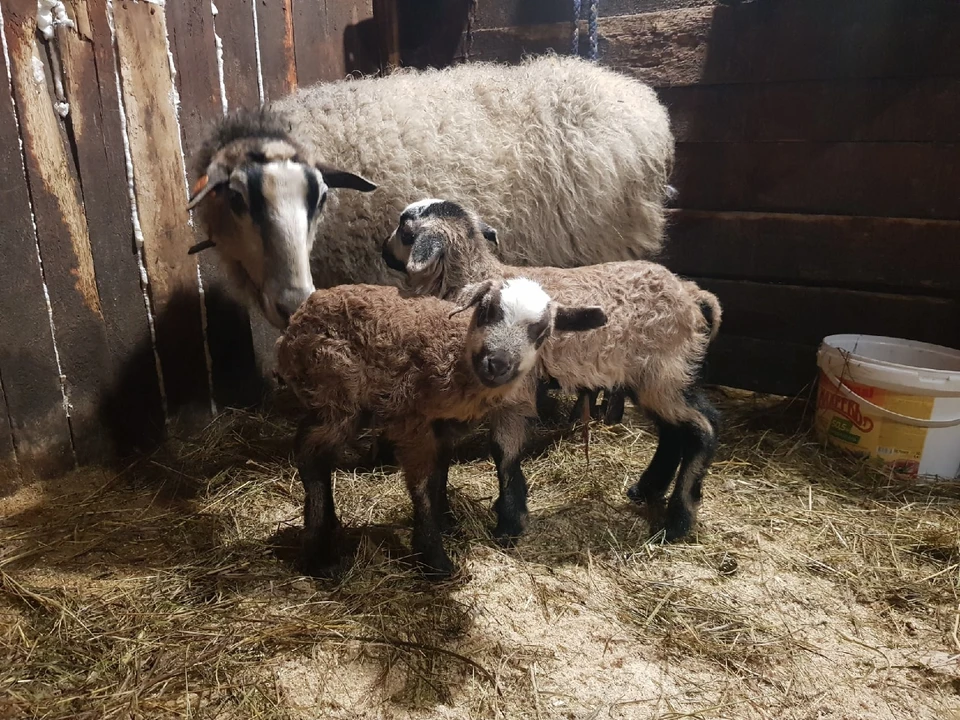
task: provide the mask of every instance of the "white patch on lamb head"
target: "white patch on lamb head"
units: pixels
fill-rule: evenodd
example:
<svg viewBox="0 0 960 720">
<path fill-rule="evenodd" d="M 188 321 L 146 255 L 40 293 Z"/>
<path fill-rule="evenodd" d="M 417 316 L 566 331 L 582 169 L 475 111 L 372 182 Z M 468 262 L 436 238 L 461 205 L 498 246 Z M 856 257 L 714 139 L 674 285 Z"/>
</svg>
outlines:
<svg viewBox="0 0 960 720">
<path fill-rule="evenodd" d="M 542 319 L 548 308 L 551 299 L 539 283 L 524 277 L 517 277 L 506 281 L 501 292 L 501 302 L 506 323 L 535 323 Z"/>
</svg>

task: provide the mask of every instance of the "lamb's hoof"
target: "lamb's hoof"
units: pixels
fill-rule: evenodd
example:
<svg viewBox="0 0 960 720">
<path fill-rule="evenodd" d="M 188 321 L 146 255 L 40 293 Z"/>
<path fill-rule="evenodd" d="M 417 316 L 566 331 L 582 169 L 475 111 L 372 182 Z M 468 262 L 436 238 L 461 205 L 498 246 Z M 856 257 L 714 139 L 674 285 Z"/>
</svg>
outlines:
<svg viewBox="0 0 960 720">
<path fill-rule="evenodd" d="M 341 565 L 341 558 L 335 554 L 310 552 L 305 550 L 301 555 L 301 568 L 304 575 L 319 579 L 332 579 L 338 575 Z"/>
<path fill-rule="evenodd" d="M 655 504 L 655 500 L 651 498 L 639 482 L 638 482 L 627 489 L 626 494 L 629 499 L 634 503 L 641 506 Z"/>
<path fill-rule="evenodd" d="M 440 581 L 448 579 L 454 574 L 456 568 L 452 562 L 446 554 L 441 552 L 427 559 L 421 554 L 418 559 L 418 564 L 421 572 L 426 579 L 433 581 Z"/>
<path fill-rule="evenodd" d="M 680 541 L 690 535 L 696 523 L 696 515 L 681 505 L 674 505 L 672 504 L 668 506 L 663 529 L 666 542 L 671 543 Z"/>
<path fill-rule="evenodd" d="M 526 518 L 513 521 L 509 521 L 501 520 L 493 530 L 492 533 L 494 540 L 499 546 L 505 549 L 515 547 L 525 532 L 526 526 Z"/>
</svg>

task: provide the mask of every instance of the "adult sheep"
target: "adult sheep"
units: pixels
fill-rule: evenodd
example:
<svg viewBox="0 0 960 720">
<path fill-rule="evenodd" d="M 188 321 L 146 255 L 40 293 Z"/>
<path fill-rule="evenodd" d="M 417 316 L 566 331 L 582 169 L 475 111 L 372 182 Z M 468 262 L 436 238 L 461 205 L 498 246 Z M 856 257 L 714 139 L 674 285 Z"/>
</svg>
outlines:
<svg viewBox="0 0 960 720">
<path fill-rule="evenodd" d="M 673 165 L 674 143 L 666 111 L 651 88 L 632 78 L 576 58 L 547 55 L 512 66 L 484 63 L 458 65 L 442 70 L 400 71 L 387 77 L 342 81 L 303 88 L 257 112 L 233 114 L 220 122 L 193 162 L 198 181 L 190 200 L 210 238 L 193 250 L 214 245 L 239 285 L 278 328 L 314 289 L 354 283 L 400 285 L 403 278 L 389 272 L 380 259 L 380 243 L 390 234 L 402 209 L 418 197 L 443 197 L 468 204 L 492 223 L 510 229 L 500 237 L 500 257 L 510 264 L 567 267 L 654 256 L 662 243 L 668 177 Z M 330 188 L 362 191 L 327 194 Z"/>
</svg>

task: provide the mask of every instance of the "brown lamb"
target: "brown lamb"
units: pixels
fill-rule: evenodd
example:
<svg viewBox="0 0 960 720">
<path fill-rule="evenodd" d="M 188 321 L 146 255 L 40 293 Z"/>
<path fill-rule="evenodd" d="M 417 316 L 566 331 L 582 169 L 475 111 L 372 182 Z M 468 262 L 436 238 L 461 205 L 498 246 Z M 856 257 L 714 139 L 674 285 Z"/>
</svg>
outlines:
<svg viewBox="0 0 960 720">
<path fill-rule="evenodd" d="M 414 506 L 413 548 L 419 562 L 433 576 L 446 576 L 454 569 L 442 545 L 441 530 L 451 519 L 446 493 L 446 470 L 450 458 L 441 455 L 443 429 L 450 423 L 480 421 L 491 410 L 514 399 L 537 360 L 539 348 L 551 333 L 599 328 L 606 320 L 599 308 L 572 308 L 556 305 L 537 284 L 521 278 L 505 282 L 487 281 L 474 285 L 462 306 L 429 297 L 403 297 L 396 287 L 365 285 L 342 286 L 313 293 L 292 316 L 288 328 L 277 342 L 279 374 L 291 386 L 308 413 L 297 434 L 297 463 L 305 491 L 304 559 L 308 572 L 325 574 L 338 559 L 338 523 L 330 481 L 338 450 L 354 437 L 359 428 L 373 424 L 393 443 Z"/>
</svg>

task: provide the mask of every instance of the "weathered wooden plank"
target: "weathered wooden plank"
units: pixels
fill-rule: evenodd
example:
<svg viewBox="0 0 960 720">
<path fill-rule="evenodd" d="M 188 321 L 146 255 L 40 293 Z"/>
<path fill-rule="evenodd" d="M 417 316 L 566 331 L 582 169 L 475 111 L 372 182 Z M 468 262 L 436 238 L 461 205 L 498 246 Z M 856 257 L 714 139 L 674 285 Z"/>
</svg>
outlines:
<svg viewBox="0 0 960 720">
<path fill-rule="evenodd" d="M 125 113 L 134 169 L 135 190 L 144 243 L 144 254 L 150 286 L 159 355 L 168 407 L 172 411 L 189 406 L 202 415 L 209 410 L 209 392 L 202 326 L 196 261 L 185 253 L 194 238 L 187 221 L 185 179 L 176 110 L 173 103 L 174 89 L 167 56 L 165 14 L 156 5 L 130 2 L 113 5 Z"/>
<path fill-rule="evenodd" d="M 669 110 L 676 139 L 681 142 L 765 142 L 788 141 L 826 142 L 960 142 L 960 78 L 899 78 L 895 79 L 756 84 L 740 84 L 662 88 L 657 91 Z"/>
<path fill-rule="evenodd" d="M 348 74 L 344 49 L 344 34 L 347 27 L 373 17 L 372 0 L 345 0 L 335 3 L 322 2 L 318 0 L 293 0 L 294 41 L 298 81 L 302 86 L 321 81 L 331 81 L 344 78 Z"/>
<path fill-rule="evenodd" d="M 679 190 L 678 206 L 688 209 L 731 210 L 921 218 L 955 220 L 960 218 L 957 189 L 960 185 L 960 145 L 940 143 L 788 143 L 678 143 L 673 183 Z"/>
<path fill-rule="evenodd" d="M 256 38 L 254 33 L 252 0 L 219 0 L 217 4 L 218 12 L 216 19 L 217 34 L 222 38 L 224 82 L 229 106 L 232 109 L 243 107 L 250 109 L 258 108 L 260 101 L 259 93 Z"/>
<path fill-rule="evenodd" d="M 297 76 L 294 41 L 292 0 L 256 0 L 256 8 L 258 23 L 259 43 L 265 100 L 274 100 L 284 96 L 293 90 L 297 85 Z"/>
<path fill-rule="evenodd" d="M 7 0 L 10 11 L 5 27 L 12 68 L 12 81 L 25 152 L 26 168 L 45 278 L 53 314 L 57 346 L 69 404 L 70 423 L 77 460 L 84 464 L 105 459 L 107 440 L 98 419 L 99 400 L 109 381 L 109 356 L 87 224 L 72 154 L 54 104 L 57 99 L 52 91 L 59 78 L 51 78 L 39 55 L 47 51 L 36 40 L 36 4 L 31 0 Z"/>
<path fill-rule="evenodd" d="M 724 309 L 721 333 L 815 346 L 827 335 L 838 333 L 860 333 L 886 335 L 956 347 L 960 344 L 960 305 L 957 301 L 934 298 L 837 289 L 758 283 L 739 280 L 725 280 L 694 278 L 705 288 L 717 294 Z"/>
<path fill-rule="evenodd" d="M 3 196 L 4 214 L 0 227 L 0 245 L 3 249 L 3 261 L 0 265 L 0 364 L 6 404 L 17 454 L 24 478 L 53 476 L 71 467 L 74 463 L 69 426 L 65 412 L 32 220 L 30 199 L 22 164 L 18 128 L 9 86 L 3 82 L 0 103 L 0 167 L 4 168 Z M 13 20 L 7 5 L 2 8 L 5 26 Z M 4 72 L 12 72 L 12 68 L 5 63 Z"/>
<path fill-rule="evenodd" d="M 817 375 L 816 360 L 817 346 L 767 340 L 721 333 L 710 346 L 704 367 L 703 376 L 706 383 L 786 396 L 807 395 L 815 385 Z"/>
<path fill-rule="evenodd" d="M 960 223 L 953 221 L 934 221 L 862 217 L 675 210 L 669 213 L 668 237 L 662 261 L 672 269 L 682 274 L 716 278 L 739 278 L 759 281 L 942 295 L 960 294 Z"/>
<path fill-rule="evenodd" d="M 0 376 L 0 498 L 4 497 L 17 489 L 22 482 L 15 452 L 12 431 L 9 422 L 9 416 L 4 393 L 2 376 Z"/>
<path fill-rule="evenodd" d="M 95 270 L 109 360 L 104 371 L 110 385 L 101 388 L 99 419 L 116 453 L 123 455 L 135 448 L 147 449 L 146 438 L 156 437 L 163 429 L 162 404 L 139 273 L 128 192 L 114 60 L 105 0 L 71 0 L 68 11 L 76 27 L 56 30 L 63 62 L 65 89 L 71 106 L 67 120 L 71 125 L 91 250 Z"/>
<path fill-rule="evenodd" d="M 778 0 L 604 18 L 599 22 L 602 61 L 658 85 L 673 85 L 895 77 L 960 76 L 960 4 L 941 2 L 914 2 L 910 0 Z"/>
<path fill-rule="evenodd" d="M 552 24 L 523 26 L 478 30 L 473 33 L 473 42 L 470 52 L 470 60 L 475 61 L 495 61 L 513 63 L 520 61 L 525 55 L 536 55 L 551 51 L 564 55 L 570 54 L 572 29 L 570 23 L 556 23 Z"/>
<path fill-rule="evenodd" d="M 387 73 L 390 69 L 400 67 L 401 63 L 400 25 L 397 4 L 397 0 L 373 0 L 373 11 L 378 30 L 379 45 L 381 49 L 380 66 L 382 72 Z"/>
</svg>

